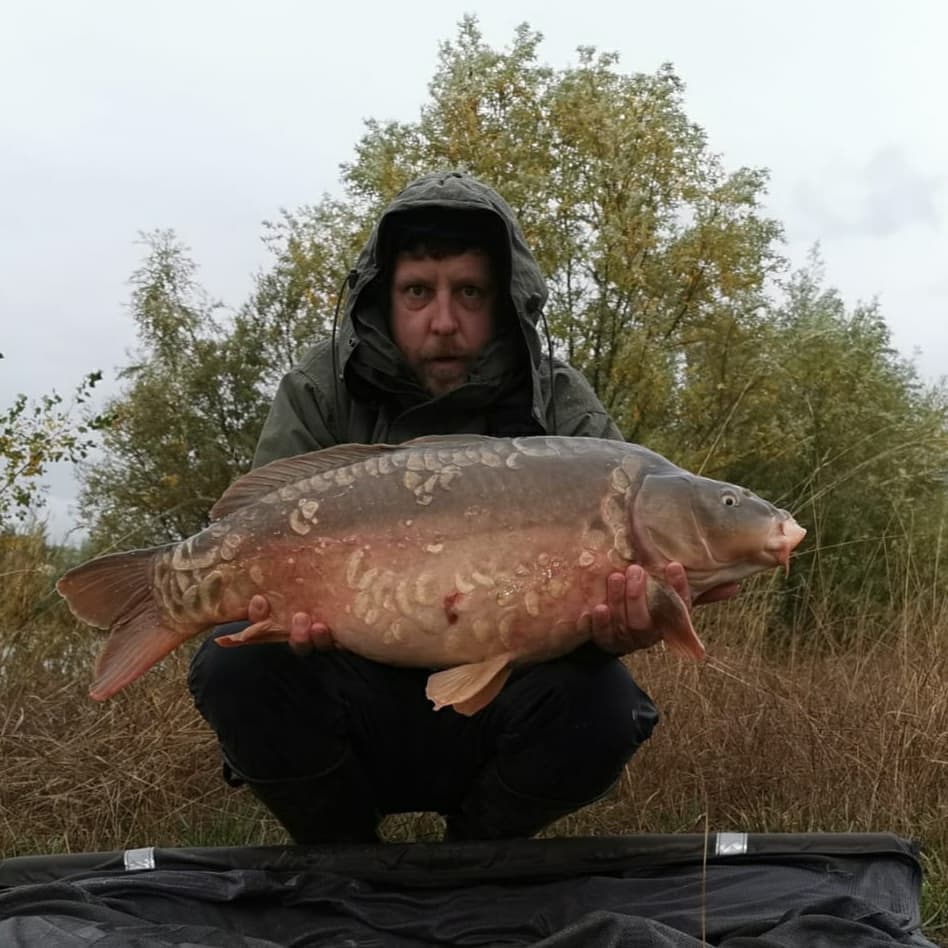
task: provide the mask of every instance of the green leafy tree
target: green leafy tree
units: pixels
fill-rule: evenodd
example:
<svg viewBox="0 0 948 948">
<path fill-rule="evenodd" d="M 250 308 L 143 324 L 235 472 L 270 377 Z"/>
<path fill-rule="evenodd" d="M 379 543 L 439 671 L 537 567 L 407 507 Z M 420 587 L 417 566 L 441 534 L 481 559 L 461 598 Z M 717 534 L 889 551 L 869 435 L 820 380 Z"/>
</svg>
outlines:
<svg viewBox="0 0 948 948">
<path fill-rule="evenodd" d="M 871 606 L 893 605 L 893 588 L 902 596 L 929 595 L 946 587 L 936 566 L 939 535 L 944 528 L 948 461 L 948 395 L 942 387 L 923 385 L 913 365 L 894 350 L 888 327 L 875 301 L 848 309 L 836 290 L 826 286 L 822 262 L 815 250 L 807 266 L 792 274 L 756 323 L 724 324 L 692 351 L 678 412 L 666 432 L 684 466 L 748 485 L 791 509 L 809 532 L 802 564 L 790 578 L 801 614 L 818 607 L 824 615 L 840 617 Z M 848 630 L 842 625 L 833 637 L 844 637 Z"/>
<path fill-rule="evenodd" d="M 132 278 L 131 310 L 137 326 L 140 346 L 135 363 L 123 370 L 127 390 L 107 406 L 110 423 L 104 437 L 102 459 L 83 468 L 80 504 L 85 519 L 92 524 L 95 545 L 144 545 L 186 536 L 207 524 L 208 509 L 238 473 L 248 468 L 268 399 L 263 380 L 268 371 L 253 322 L 244 318 L 220 319 L 220 305 L 209 300 L 196 281 L 196 266 L 173 232 L 157 231 L 143 236 L 148 256 Z"/>
<path fill-rule="evenodd" d="M 900 607 L 919 603 L 920 597 L 943 596 L 947 588 L 936 561 L 944 527 L 948 481 L 948 394 L 943 387 L 923 385 L 914 366 L 895 351 L 889 329 L 875 301 L 847 310 L 837 291 L 824 286 L 822 264 L 816 256 L 809 267 L 795 274 L 788 284 L 785 302 L 776 312 L 777 339 L 771 351 L 773 374 L 771 418 L 776 418 L 786 440 L 783 461 L 762 453 L 757 465 L 762 480 L 775 486 L 808 524 L 813 555 L 808 576 L 809 600 L 834 616 L 852 615 L 851 606 L 858 603 Z M 849 634 L 844 626 L 835 637 Z"/>
<path fill-rule="evenodd" d="M 45 504 L 45 487 L 42 479 L 52 464 L 63 461 L 76 462 L 85 457 L 95 444 L 95 432 L 104 426 L 104 417 L 82 410 L 87 407 L 94 387 L 101 379 L 101 372 L 95 371 L 84 377 L 68 402 L 55 391 L 32 401 L 24 394 L 18 395 L 10 406 L 0 414 L 0 527 L 10 527 L 16 520 L 21 522 Z"/>
<path fill-rule="evenodd" d="M 435 167 L 462 167 L 497 187 L 514 207 L 552 287 L 546 315 L 565 357 L 582 370 L 630 440 L 653 440 L 674 409 L 691 348 L 725 321 L 753 320 L 763 301 L 765 280 L 783 264 L 775 249 L 782 229 L 759 210 L 767 178 L 763 171 L 743 168 L 729 174 L 708 146 L 704 133 L 683 112 L 683 84 L 667 64 L 654 75 L 619 73 L 617 56 L 583 47 L 577 65 L 558 71 L 537 62 L 541 35 L 521 25 L 509 51 L 496 51 L 484 43 L 475 18 L 463 19 L 456 41 L 443 44 L 428 103 L 417 123 L 369 123 L 354 162 L 343 169 L 346 184 L 357 203 L 371 215 L 413 176 Z"/>
<path fill-rule="evenodd" d="M 302 350 L 331 329 L 332 316 L 344 292 L 343 282 L 367 233 L 370 223 L 361 216 L 351 202 L 325 197 L 320 203 L 302 208 L 295 213 L 284 212 L 278 221 L 265 223 L 265 243 L 273 258 L 270 268 L 257 275 L 251 300 L 242 308 L 239 324 L 246 328 L 246 341 L 258 347 L 257 357 L 265 367 L 265 379 L 273 389 L 283 374 L 291 368 Z"/>
<path fill-rule="evenodd" d="M 196 279 L 197 265 L 172 231 L 156 231 L 143 236 L 146 259 L 132 277 L 131 313 L 136 323 L 139 343 L 134 362 L 121 372 L 127 388 L 106 407 L 111 422 L 100 461 L 83 467 L 80 510 L 92 530 L 92 545 L 96 549 L 155 544 L 186 536 L 205 526 L 209 509 L 225 488 L 251 465 L 255 445 L 278 379 L 292 366 L 301 349 L 326 331 L 341 292 L 339 272 L 346 273 L 358 238 L 358 224 L 351 206 L 327 198 L 319 205 L 266 225 L 265 242 L 273 256 L 272 267 L 257 275 L 250 299 L 235 313 L 226 313 L 222 304 L 210 300 Z"/>
</svg>

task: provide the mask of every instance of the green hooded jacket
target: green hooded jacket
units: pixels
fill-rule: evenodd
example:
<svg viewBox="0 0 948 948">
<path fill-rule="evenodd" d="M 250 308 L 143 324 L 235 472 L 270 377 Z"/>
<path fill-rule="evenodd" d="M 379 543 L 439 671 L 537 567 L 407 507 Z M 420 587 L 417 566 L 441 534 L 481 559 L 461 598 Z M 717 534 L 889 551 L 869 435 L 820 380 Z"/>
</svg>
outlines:
<svg viewBox="0 0 948 948">
<path fill-rule="evenodd" d="M 495 191 L 465 173 L 449 172 L 429 174 L 406 186 L 385 209 L 348 278 L 349 291 L 337 335 L 312 346 L 281 381 L 257 445 L 253 466 L 342 443 L 397 443 L 430 434 L 466 433 L 510 436 L 546 433 L 622 440 L 622 436 L 584 377 L 575 369 L 545 353 L 536 326 L 549 293 L 538 264 L 527 247 L 512 209 Z M 385 268 L 387 240 L 399 215 L 439 208 L 449 211 L 475 212 L 495 232 L 504 275 L 501 323 L 495 337 L 475 363 L 466 383 L 445 395 L 430 396 L 417 381 L 392 340 L 388 328 L 388 273 Z"/>
</svg>

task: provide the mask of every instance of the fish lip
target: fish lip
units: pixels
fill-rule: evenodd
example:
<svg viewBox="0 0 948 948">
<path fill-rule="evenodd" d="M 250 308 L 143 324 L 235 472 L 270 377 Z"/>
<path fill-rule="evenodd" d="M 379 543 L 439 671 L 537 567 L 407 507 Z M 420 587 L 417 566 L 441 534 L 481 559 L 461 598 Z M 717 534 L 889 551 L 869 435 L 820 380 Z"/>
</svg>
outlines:
<svg viewBox="0 0 948 948">
<path fill-rule="evenodd" d="M 765 546 L 765 553 L 769 554 L 773 564 L 783 566 L 785 576 L 789 576 L 791 552 L 796 548 L 808 532 L 796 522 L 792 515 L 785 511 L 781 511 L 782 516 L 774 523 L 771 533 Z"/>
</svg>

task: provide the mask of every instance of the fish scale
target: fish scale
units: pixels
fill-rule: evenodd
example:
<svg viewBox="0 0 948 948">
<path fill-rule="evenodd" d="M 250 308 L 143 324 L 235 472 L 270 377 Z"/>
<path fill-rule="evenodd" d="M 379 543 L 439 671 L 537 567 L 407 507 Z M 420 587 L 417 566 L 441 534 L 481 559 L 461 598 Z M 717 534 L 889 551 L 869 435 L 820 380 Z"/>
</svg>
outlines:
<svg viewBox="0 0 948 948">
<path fill-rule="evenodd" d="M 211 511 L 211 526 L 175 545 L 98 558 L 67 572 L 56 585 L 80 620 L 113 630 L 100 656 L 91 693 L 100 700 L 120 690 L 184 640 L 222 622 L 244 618 L 253 595 L 267 596 L 271 614 L 240 633 L 217 640 L 225 646 L 286 640 L 293 614 L 302 611 L 329 626 L 337 645 L 376 661 L 433 669 L 427 690 L 434 703 L 471 714 L 494 698 L 514 665 L 547 660 L 572 650 L 589 637 L 588 610 L 606 601 L 607 575 L 637 562 L 646 570 L 648 604 L 672 650 L 697 658 L 704 654 L 685 604 L 663 579 L 667 562 L 682 562 L 693 594 L 787 562 L 805 532 L 790 516 L 744 488 L 690 474 L 654 452 L 621 441 L 547 436 L 508 439 L 441 435 L 399 445 L 347 445 L 276 462 L 249 473 L 229 488 Z"/>
</svg>

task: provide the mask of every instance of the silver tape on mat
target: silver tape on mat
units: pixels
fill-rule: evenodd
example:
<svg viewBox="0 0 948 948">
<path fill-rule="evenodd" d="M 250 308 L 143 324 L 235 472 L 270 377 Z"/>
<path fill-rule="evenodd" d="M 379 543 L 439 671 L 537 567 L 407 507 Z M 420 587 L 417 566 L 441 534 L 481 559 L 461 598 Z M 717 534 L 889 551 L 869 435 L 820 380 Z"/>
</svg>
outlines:
<svg viewBox="0 0 948 948">
<path fill-rule="evenodd" d="M 154 847 L 148 847 L 144 848 L 130 849 L 124 852 L 124 866 L 126 871 L 130 871 L 151 870 L 156 868 L 154 852 Z"/>
<path fill-rule="evenodd" d="M 724 832 L 716 834 L 715 854 L 718 856 L 730 856 L 746 854 L 748 845 L 748 833 Z"/>
</svg>

